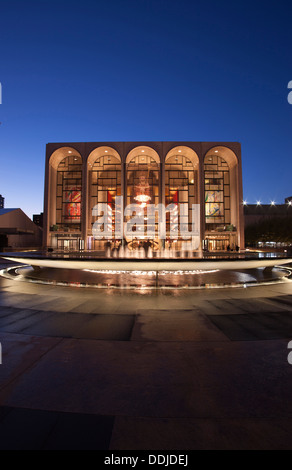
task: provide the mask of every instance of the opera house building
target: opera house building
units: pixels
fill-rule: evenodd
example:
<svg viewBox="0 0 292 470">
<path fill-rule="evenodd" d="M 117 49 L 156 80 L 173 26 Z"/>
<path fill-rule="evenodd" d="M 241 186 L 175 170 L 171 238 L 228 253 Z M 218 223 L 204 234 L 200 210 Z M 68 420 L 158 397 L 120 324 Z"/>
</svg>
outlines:
<svg viewBox="0 0 292 470">
<path fill-rule="evenodd" d="M 244 223 L 243 219 L 241 147 L 237 142 L 99 142 L 97 143 L 52 143 L 47 145 L 46 154 L 44 212 L 44 247 L 59 250 L 77 251 L 81 250 L 92 251 L 102 250 L 110 242 L 115 244 L 115 237 L 122 243 L 127 243 L 130 249 L 134 249 L 137 243 L 144 239 L 151 243 L 154 250 L 170 245 L 180 250 L 187 239 L 186 232 L 181 232 L 180 227 L 189 228 L 189 237 L 193 250 L 221 251 L 244 249 Z M 147 230 L 150 207 L 166 207 L 165 216 L 160 221 L 158 212 L 154 211 L 150 236 Z M 121 230 L 138 212 L 141 216 L 131 231 L 127 230 L 121 235 Z M 194 226 L 193 215 L 193 207 L 197 208 L 196 231 L 192 232 Z M 105 230 L 104 212 L 110 221 Z M 107 211 L 99 211 L 96 207 L 106 207 Z M 131 214 L 127 207 L 136 209 Z"/>
</svg>

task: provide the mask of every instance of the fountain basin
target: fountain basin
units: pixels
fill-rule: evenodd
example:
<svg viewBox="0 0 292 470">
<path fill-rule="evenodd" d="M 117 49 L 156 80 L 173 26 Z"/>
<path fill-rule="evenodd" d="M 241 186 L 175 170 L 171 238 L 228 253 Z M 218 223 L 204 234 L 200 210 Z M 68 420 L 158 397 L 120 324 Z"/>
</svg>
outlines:
<svg viewBox="0 0 292 470">
<path fill-rule="evenodd" d="M 17 253 L 3 256 L 7 261 L 14 262 L 14 266 L 2 271 L 1 275 L 12 280 L 59 286 L 130 289 L 174 289 L 194 289 L 224 287 L 246 287 L 287 281 L 292 276 L 292 258 L 275 256 L 271 254 L 267 257 L 238 254 L 218 256 L 214 255 L 197 258 L 177 258 L 173 259 L 161 258 L 141 259 L 131 258 L 95 258 L 87 254 L 61 254 Z"/>
<path fill-rule="evenodd" d="M 20 264 L 26 264 L 34 267 L 58 268 L 63 269 L 107 271 L 127 271 L 131 272 L 140 271 L 153 271 L 157 272 L 166 271 L 170 272 L 181 271 L 208 270 L 246 270 L 260 268 L 272 268 L 278 265 L 287 265 L 292 263 L 292 258 L 283 258 L 279 257 L 271 258 L 217 258 L 213 259 L 207 258 L 179 259 L 165 259 L 161 258 L 153 259 L 127 259 L 123 258 L 119 259 L 107 258 L 97 259 L 77 257 L 65 257 L 70 255 L 64 255 L 60 258 L 41 256 L 32 256 L 24 254 L 13 256 L 3 256 L 4 259 Z"/>
</svg>

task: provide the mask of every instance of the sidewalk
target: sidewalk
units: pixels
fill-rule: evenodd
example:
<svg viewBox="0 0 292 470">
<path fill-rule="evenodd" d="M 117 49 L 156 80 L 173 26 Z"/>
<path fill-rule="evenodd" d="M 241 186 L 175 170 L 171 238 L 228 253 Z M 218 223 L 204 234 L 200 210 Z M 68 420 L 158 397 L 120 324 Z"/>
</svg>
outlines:
<svg viewBox="0 0 292 470">
<path fill-rule="evenodd" d="M 152 293 L 144 295 L 86 289 L 54 288 L 10 281 L 0 278 L 0 339 L 3 355 L 0 370 L 0 449 L 149 450 L 246 449 L 292 449 L 292 369 L 287 360 L 288 353 L 287 344 L 292 338 L 292 310 L 291 283 L 255 288 L 199 291 L 177 295 Z"/>
</svg>

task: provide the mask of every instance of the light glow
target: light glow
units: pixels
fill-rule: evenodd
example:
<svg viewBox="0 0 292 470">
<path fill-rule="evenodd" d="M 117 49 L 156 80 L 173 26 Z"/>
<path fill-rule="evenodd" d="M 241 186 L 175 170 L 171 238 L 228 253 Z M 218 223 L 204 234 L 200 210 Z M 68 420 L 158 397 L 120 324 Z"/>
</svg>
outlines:
<svg viewBox="0 0 292 470">
<path fill-rule="evenodd" d="M 140 271 L 134 270 L 136 271 L 122 270 L 101 270 L 85 269 L 82 271 L 87 272 L 99 274 L 130 274 L 139 276 L 142 275 L 147 275 L 152 276 L 157 274 L 157 271 Z M 160 274 L 162 275 L 166 275 L 170 274 L 175 275 L 184 275 L 188 274 L 195 275 L 211 273 L 214 273 L 220 271 L 215 269 L 213 270 L 196 270 L 184 271 L 180 270 L 176 271 L 161 271 Z"/>
<path fill-rule="evenodd" d="M 148 195 L 144 194 L 140 194 L 136 196 L 135 199 L 137 201 L 140 203 L 145 204 L 150 201 L 151 197 Z M 145 207 L 144 205 L 143 207 Z"/>
</svg>

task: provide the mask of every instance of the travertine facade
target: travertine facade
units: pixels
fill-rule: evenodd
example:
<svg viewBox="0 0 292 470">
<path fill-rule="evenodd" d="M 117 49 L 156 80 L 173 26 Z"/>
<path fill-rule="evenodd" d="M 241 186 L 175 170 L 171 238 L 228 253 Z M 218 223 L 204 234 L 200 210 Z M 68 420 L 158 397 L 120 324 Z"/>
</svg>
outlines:
<svg viewBox="0 0 292 470">
<path fill-rule="evenodd" d="M 107 241 L 94 240 L 93 227 L 97 217 L 93 209 L 99 203 L 106 203 L 112 212 L 113 227 L 117 218 L 115 200 L 117 196 L 124 196 L 124 206 L 139 202 L 143 211 L 148 203 L 155 204 L 173 205 L 187 204 L 190 209 L 193 204 L 199 206 L 200 216 L 200 241 L 198 249 L 207 249 L 211 251 L 223 251 L 229 249 L 244 248 L 244 228 L 242 198 L 241 144 L 234 142 L 97 142 L 95 143 L 52 143 L 47 145 L 46 158 L 44 219 L 44 246 L 62 250 L 100 250 Z M 166 240 L 160 240 L 158 234 L 153 237 L 154 248 L 159 248 L 162 243 L 167 243 L 170 236 L 168 222 L 166 222 Z M 176 240 L 170 240 L 179 247 L 182 242 L 179 234 Z"/>
</svg>

